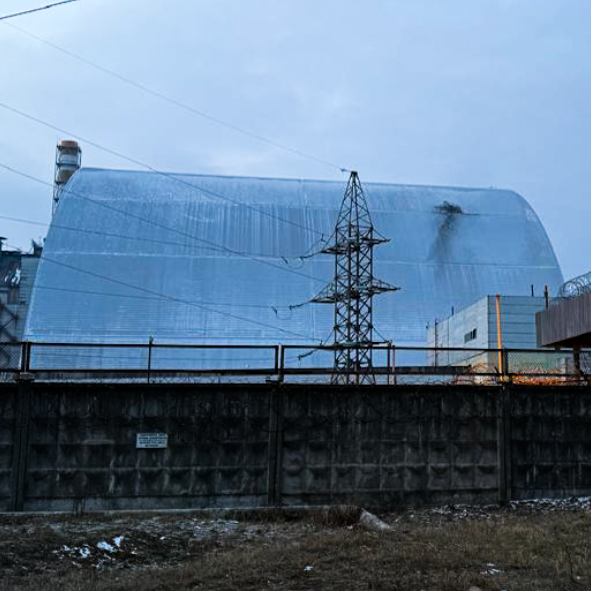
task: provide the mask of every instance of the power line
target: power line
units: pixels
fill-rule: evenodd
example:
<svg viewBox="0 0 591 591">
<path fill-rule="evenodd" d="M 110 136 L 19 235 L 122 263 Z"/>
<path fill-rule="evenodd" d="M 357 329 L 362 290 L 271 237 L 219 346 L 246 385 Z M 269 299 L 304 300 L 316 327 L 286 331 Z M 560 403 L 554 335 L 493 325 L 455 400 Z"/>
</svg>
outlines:
<svg viewBox="0 0 591 591">
<path fill-rule="evenodd" d="M 248 137 L 291 153 L 303 158 L 313 161 L 343 172 L 348 172 L 348 170 L 329 161 L 307 153 L 250 131 L 211 115 L 205 112 L 150 88 L 147 86 L 104 66 L 98 64 L 75 53 L 14 25 L 6 24 L 25 35 L 38 41 L 84 64 L 113 77 L 126 84 L 195 115 Z"/>
<path fill-rule="evenodd" d="M 185 248 L 189 247 L 190 245 L 179 242 L 160 240 L 138 236 L 130 236 L 107 232 L 94 230 L 86 228 L 80 228 L 58 224 L 25 219 L 16 217 L 0 215 L 0 219 L 8 221 L 39 226 L 46 228 L 50 226 L 57 229 L 76 232 L 80 232 L 86 234 L 92 234 L 109 238 L 110 237 L 144 242 L 162 245 L 177 246 Z M 199 247 L 205 250 L 209 250 L 219 252 L 223 252 L 224 249 L 204 246 Z M 252 256 L 258 256 L 263 257 L 268 255 L 264 253 L 251 253 L 247 253 Z M 49 185 L 51 184 L 39 179 L 39 182 Z M 6 244 L 20 251 L 20 248 Z M 0 162 L 0 167 L 4 166 Z"/>
<path fill-rule="evenodd" d="M 22 249 L 20 249 L 20 247 L 7 243 L 4 243 L 5 245 L 6 246 L 13 249 L 19 253 L 23 253 Z"/>
<path fill-rule="evenodd" d="M 76 134 L 47 122 L 4 103 L 0 102 L 0 107 L 29 120 L 60 133 L 68 135 L 80 141 L 107 153 L 144 168 L 159 175 L 190 187 L 203 193 L 246 208 L 254 211 L 260 214 L 318 235 L 322 235 L 322 233 L 312 228 L 281 217 L 253 206 L 228 197 L 189 182 L 173 174 L 160 171 L 149 165 L 143 162 L 101 145 Z"/>
<path fill-rule="evenodd" d="M 97 295 L 109 297 L 132 298 L 130 299 L 152 300 L 161 301 L 163 296 L 146 296 L 127 294 L 122 294 L 89 290 L 81 290 L 69 288 L 39 285 L 35 284 L 33 288 L 39 289 L 82 294 L 89 295 Z M 272 310 L 272 307 L 267 305 L 253 304 L 244 304 L 232 302 L 213 302 L 188 300 L 187 302 L 191 302 L 193 304 L 212 306 L 225 306 L 251 308 Z"/>
<path fill-rule="evenodd" d="M 78 1 L 80 0 L 62 0 L 62 1 L 29 10 L 11 14 L 4 16 L 0 17 L 0 21 L 2 21 L 13 18 L 45 10 L 61 5 Z"/>
<path fill-rule="evenodd" d="M 96 199 L 77 193 L 66 188 L 64 194 L 72 195 L 79 198 L 89 201 L 99 206 L 155 226 L 165 230 L 170 231 L 208 245 L 225 252 L 246 258 L 264 265 L 268 266 L 296 275 L 317 281 L 322 282 L 325 280 L 298 271 L 284 266 L 279 265 L 255 256 L 245 251 L 241 251 L 229 248 L 206 239 L 198 237 L 188 233 L 144 217 L 115 207 Z M 47 186 L 52 186 L 51 184 L 38 178 L 18 170 L 0 162 L 0 167 L 8 171 L 23 177 Z"/>
<path fill-rule="evenodd" d="M 155 296 L 178 303 L 202 309 L 209 312 L 252 324 L 277 331 L 300 338 L 305 338 L 314 341 L 315 337 L 303 334 L 244 317 L 228 312 L 213 309 L 204 305 L 161 293 L 116 279 L 112 278 L 49 258 L 43 254 L 41 260 L 91 276 L 95 277 L 99 279 L 133 289 Z"/>
</svg>

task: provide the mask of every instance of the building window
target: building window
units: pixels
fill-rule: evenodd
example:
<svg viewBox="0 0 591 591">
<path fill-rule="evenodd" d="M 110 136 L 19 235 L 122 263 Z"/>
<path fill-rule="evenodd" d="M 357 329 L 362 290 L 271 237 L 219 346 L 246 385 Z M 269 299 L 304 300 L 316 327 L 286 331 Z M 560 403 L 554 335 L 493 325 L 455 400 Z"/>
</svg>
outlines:
<svg viewBox="0 0 591 591">
<path fill-rule="evenodd" d="M 474 329 L 464 335 L 464 343 L 467 343 L 471 341 L 476 339 L 477 335 L 477 330 L 475 327 Z"/>
</svg>

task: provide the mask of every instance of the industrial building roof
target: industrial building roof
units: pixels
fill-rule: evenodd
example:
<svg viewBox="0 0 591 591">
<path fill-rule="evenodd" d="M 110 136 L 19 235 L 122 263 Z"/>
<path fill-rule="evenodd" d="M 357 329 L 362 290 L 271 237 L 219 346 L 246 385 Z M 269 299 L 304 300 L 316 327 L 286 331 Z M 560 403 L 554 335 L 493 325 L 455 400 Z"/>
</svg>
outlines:
<svg viewBox="0 0 591 591">
<path fill-rule="evenodd" d="M 81 168 L 67 184 L 46 239 L 26 327 L 26 339 L 38 341 L 91 342 L 146 342 L 151 335 L 159 342 L 228 343 L 309 342 L 326 338 L 333 328 L 332 306 L 315 304 L 289 309 L 315 296 L 332 277 L 335 263 L 329 255 L 299 258 L 316 250 L 331 236 L 346 182 L 169 174 Z M 375 227 L 392 241 L 375 249 L 375 276 L 403 288 L 398 292 L 375 298 L 374 323 L 383 337 L 400 344 L 425 344 L 427 323 L 448 315 L 452 305 L 460 307 L 490 293 L 525 295 L 546 285 L 553 291 L 562 283 L 562 274 L 547 234 L 531 206 L 514 191 L 363 183 Z"/>
</svg>

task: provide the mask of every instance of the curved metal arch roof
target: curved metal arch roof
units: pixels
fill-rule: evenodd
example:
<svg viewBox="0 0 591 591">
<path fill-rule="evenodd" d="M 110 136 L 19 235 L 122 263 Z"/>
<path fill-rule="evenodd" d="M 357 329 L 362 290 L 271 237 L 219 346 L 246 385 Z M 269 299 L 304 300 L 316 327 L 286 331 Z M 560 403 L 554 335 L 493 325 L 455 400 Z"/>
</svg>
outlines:
<svg viewBox="0 0 591 591">
<path fill-rule="evenodd" d="M 230 343 L 308 342 L 326 338 L 333 327 L 332 307 L 312 304 L 289 310 L 290 305 L 301 303 L 315 295 L 333 275 L 334 261 L 326 254 L 301 261 L 297 260 L 331 235 L 345 187 L 345 182 L 168 174 L 81 168 L 68 183 L 48 233 L 36 281 L 26 327 L 26 338 L 35 341 L 91 342 L 146 342 L 151 334 L 159 342 Z M 562 273 L 546 232 L 530 205 L 514 191 L 363 183 L 375 226 L 390 242 L 375 249 L 375 276 L 401 287 L 401 291 L 374 298 L 374 322 L 382 336 L 399 344 L 422 345 L 426 342 L 426 325 L 487 294 L 528 295 L 533 287 L 539 295 L 546 284 L 553 291 L 562 283 Z"/>
</svg>

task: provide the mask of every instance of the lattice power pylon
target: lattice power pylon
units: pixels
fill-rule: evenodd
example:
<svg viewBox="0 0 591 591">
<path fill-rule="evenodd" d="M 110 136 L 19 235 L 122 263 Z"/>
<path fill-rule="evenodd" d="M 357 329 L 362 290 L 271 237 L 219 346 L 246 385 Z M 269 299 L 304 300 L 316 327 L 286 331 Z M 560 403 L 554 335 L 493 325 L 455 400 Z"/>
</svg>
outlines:
<svg viewBox="0 0 591 591">
<path fill-rule="evenodd" d="M 373 277 L 373 247 L 389 241 L 375 233 L 365 196 L 357 172 L 353 171 L 350 176 L 340 210 L 334 234 L 334 240 L 321 251 L 335 256 L 335 278 L 311 301 L 317 303 L 334 304 L 334 344 L 335 348 L 333 384 L 371 384 L 376 383 L 372 360 L 373 344 L 373 315 L 372 300 L 374 295 L 399 289 Z"/>
</svg>

